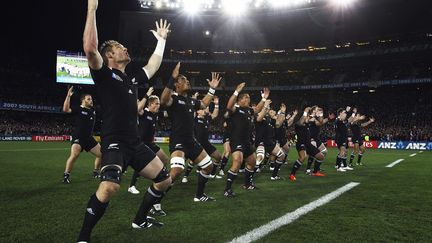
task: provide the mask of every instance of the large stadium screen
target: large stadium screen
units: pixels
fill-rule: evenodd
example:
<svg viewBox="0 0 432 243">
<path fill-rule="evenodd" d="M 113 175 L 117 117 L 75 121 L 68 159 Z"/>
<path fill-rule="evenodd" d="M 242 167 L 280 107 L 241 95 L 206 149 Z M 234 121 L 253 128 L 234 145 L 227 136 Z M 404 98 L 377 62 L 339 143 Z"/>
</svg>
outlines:
<svg viewBox="0 0 432 243">
<path fill-rule="evenodd" d="M 87 59 L 83 53 L 77 53 L 57 50 L 56 77 L 56 83 L 81 84 L 94 84 L 94 83 L 91 77 L 90 72 L 88 65 Z"/>
</svg>

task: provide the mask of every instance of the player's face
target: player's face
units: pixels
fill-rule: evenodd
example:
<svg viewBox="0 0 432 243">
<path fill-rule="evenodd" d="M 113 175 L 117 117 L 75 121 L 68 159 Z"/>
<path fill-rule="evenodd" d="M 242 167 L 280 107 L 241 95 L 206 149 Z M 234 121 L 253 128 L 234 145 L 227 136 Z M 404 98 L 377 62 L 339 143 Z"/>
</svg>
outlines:
<svg viewBox="0 0 432 243">
<path fill-rule="evenodd" d="M 122 45 L 119 43 L 115 45 L 114 45 L 112 49 L 113 53 L 113 58 L 115 62 L 120 63 L 129 63 L 131 60 L 127 48 Z"/>
<path fill-rule="evenodd" d="M 149 106 L 149 108 L 150 112 L 155 113 L 159 112 L 160 106 L 160 100 L 158 99 L 156 100 L 152 103 Z"/>
<path fill-rule="evenodd" d="M 276 111 L 274 110 L 270 110 L 269 112 L 269 116 L 272 118 L 274 118 L 276 115 Z"/>
<path fill-rule="evenodd" d="M 88 95 L 86 96 L 85 97 L 83 101 L 84 103 L 85 108 L 86 107 L 93 107 L 93 105 L 92 96 Z"/>
<path fill-rule="evenodd" d="M 341 120 L 345 120 L 347 116 L 347 114 L 344 110 L 343 112 L 341 112 L 339 116 Z"/>
<path fill-rule="evenodd" d="M 176 85 L 178 93 L 179 92 L 186 92 L 190 90 L 191 88 L 189 80 L 184 76 L 182 75 L 181 74 L 177 81 L 177 85 Z"/>
<path fill-rule="evenodd" d="M 243 107 L 246 107 L 250 105 L 250 96 L 247 94 L 245 95 L 239 100 L 238 104 Z"/>
</svg>

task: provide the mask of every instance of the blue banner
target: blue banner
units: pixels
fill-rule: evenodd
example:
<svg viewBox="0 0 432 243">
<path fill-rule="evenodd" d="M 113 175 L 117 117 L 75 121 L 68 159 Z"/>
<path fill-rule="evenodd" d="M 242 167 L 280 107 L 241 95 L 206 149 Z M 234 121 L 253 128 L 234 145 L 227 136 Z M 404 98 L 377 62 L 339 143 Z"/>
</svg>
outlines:
<svg viewBox="0 0 432 243">
<path fill-rule="evenodd" d="M 35 105 L 31 104 L 24 104 L 14 103 L 0 102 L 0 110 L 8 110 L 27 111 L 44 112 L 57 113 L 61 113 L 62 111 L 62 107 L 58 106 Z"/>
<path fill-rule="evenodd" d="M 378 148 L 388 149 L 407 150 L 428 150 L 428 151 L 432 150 L 432 142 L 426 142 L 406 141 L 402 141 L 392 142 L 384 141 L 380 141 L 378 144 Z"/>
</svg>

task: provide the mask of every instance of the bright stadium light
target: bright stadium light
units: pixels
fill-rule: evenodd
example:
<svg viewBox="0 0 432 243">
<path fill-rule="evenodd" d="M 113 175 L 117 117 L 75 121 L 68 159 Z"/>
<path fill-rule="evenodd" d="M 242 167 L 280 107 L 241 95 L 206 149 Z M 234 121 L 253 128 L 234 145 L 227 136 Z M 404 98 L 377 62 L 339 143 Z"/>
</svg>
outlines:
<svg viewBox="0 0 432 243">
<path fill-rule="evenodd" d="M 357 0 L 331 0 L 330 3 L 336 7 L 345 8 L 350 6 Z"/>
<path fill-rule="evenodd" d="M 198 0 L 184 0 L 183 3 L 183 9 L 186 13 L 190 15 L 194 15 L 198 13 L 200 11 L 201 7 L 202 1 Z"/>
<path fill-rule="evenodd" d="M 155 2 L 155 7 L 158 9 L 162 8 L 162 2 L 163 1 L 159 0 Z"/>
<path fill-rule="evenodd" d="M 233 16 L 240 16 L 246 13 L 248 8 L 248 6 L 251 1 L 249 0 L 222 0 L 222 6 L 224 10 L 228 15 Z"/>
</svg>

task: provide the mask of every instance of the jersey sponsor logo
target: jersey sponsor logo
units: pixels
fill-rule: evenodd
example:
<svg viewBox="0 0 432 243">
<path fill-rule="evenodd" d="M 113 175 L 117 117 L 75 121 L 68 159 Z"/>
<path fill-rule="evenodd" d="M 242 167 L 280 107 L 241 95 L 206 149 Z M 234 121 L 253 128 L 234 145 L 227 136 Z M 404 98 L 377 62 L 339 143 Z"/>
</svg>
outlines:
<svg viewBox="0 0 432 243">
<path fill-rule="evenodd" d="M 150 116 L 147 116 L 147 119 L 152 121 L 154 119 Z"/>
<path fill-rule="evenodd" d="M 175 149 L 179 149 L 183 148 L 183 145 L 181 144 L 176 144 L 175 147 Z"/>
<path fill-rule="evenodd" d="M 237 144 L 236 149 L 242 149 L 242 145 L 238 145 Z"/>
<path fill-rule="evenodd" d="M 76 139 L 72 142 L 75 143 L 79 143 L 80 142 L 79 139 Z"/>
<path fill-rule="evenodd" d="M 117 80 L 123 82 L 122 78 L 116 74 L 114 73 L 112 73 L 112 78 Z"/>
<path fill-rule="evenodd" d="M 186 105 L 185 101 L 179 100 L 178 99 L 178 104 L 185 105 Z"/>
<path fill-rule="evenodd" d="M 88 115 L 88 112 L 84 111 L 82 111 L 81 114 L 86 115 Z"/>
<path fill-rule="evenodd" d="M 107 149 L 109 150 L 112 149 L 119 149 L 118 144 L 119 143 L 112 143 L 114 144 L 110 144 Z"/>
<path fill-rule="evenodd" d="M 239 110 L 239 113 L 244 114 L 246 113 L 242 110 Z"/>
</svg>

